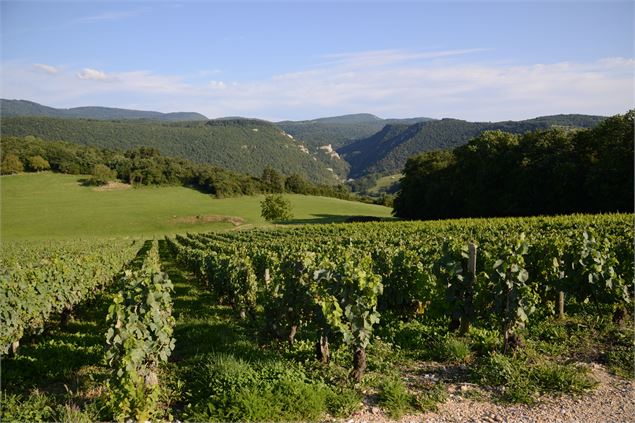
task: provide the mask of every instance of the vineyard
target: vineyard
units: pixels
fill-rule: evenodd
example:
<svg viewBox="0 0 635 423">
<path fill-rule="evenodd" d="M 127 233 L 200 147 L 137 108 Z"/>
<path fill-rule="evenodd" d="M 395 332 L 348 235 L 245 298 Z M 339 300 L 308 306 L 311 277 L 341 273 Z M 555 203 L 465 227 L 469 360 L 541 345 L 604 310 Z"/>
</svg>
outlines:
<svg viewBox="0 0 635 423">
<path fill-rule="evenodd" d="M 325 416 L 348 417 L 365 404 L 375 404 L 394 419 L 410 412 L 433 410 L 448 397 L 448 384 L 468 384 L 470 396 L 482 395 L 483 388 L 498 401 L 532 403 L 545 393 L 585 392 L 596 384 L 582 363 L 602 363 L 618 376 L 633 377 L 633 215 L 577 215 L 553 217 L 313 225 L 180 235 L 157 241 L 67 242 L 36 247 L 19 243 L 5 244 L 1 261 L 2 420 L 66 420 L 78 415 L 89 420 L 138 420 L 171 419 L 205 421 L 320 420 Z M 422 383 L 406 382 L 404 371 L 422 365 L 431 376 Z M 56 361 L 69 358 L 74 362 L 59 373 L 54 369 Z"/>
</svg>

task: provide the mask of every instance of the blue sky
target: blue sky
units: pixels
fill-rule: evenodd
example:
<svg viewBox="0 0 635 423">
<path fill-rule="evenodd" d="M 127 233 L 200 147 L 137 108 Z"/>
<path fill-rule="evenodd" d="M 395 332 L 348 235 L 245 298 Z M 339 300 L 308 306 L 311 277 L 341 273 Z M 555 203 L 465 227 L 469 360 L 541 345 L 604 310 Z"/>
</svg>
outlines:
<svg viewBox="0 0 635 423">
<path fill-rule="evenodd" d="M 237 115 L 273 119 L 307 119 L 348 113 L 371 112 L 383 117 L 431 116 L 490 121 L 527 118 L 558 113 L 616 114 L 633 107 L 633 34 L 633 1 L 449 2 L 418 1 L 402 2 L 300 2 L 194 1 L 172 2 L 69 2 L 1 1 L 2 97 L 26 99 L 57 107 L 96 105 L 166 111 L 198 111 L 210 117 Z"/>
</svg>

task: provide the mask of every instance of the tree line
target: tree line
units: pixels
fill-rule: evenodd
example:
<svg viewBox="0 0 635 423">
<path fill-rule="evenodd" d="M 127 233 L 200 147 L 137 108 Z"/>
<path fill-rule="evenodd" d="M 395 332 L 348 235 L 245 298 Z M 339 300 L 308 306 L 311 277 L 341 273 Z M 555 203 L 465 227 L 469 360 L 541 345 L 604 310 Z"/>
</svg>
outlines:
<svg viewBox="0 0 635 423">
<path fill-rule="evenodd" d="M 315 155 L 304 153 L 303 144 L 284 135 L 281 129 L 268 122 L 251 119 L 242 119 L 178 122 L 162 122 L 142 120 L 121 120 L 117 121 L 40 117 L 2 117 L 2 135 L 21 137 L 31 135 L 47 140 L 60 140 L 93 147 L 107 149 L 127 150 L 139 147 L 153 147 L 166 156 L 183 158 L 193 162 L 219 167 L 237 173 L 258 177 L 267 166 L 289 175 L 297 173 L 315 184 L 337 184 L 338 180 L 328 167 L 344 175 L 346 169 L 340 169 L 329 160 L 323 161 L 324 155 Z"/>
<path fill-rule="evenodd" d="M 461 217 L 512 216 L 549 214 L 615 212 L 632 212 L 634 195 L 633 148 L 633 120 L 635 111 L 609 118 L 592 129 L 571 130 L 559 128 L 516 134 L 499 131 L 486 131 L 464 145 L 454 149 L 428 152 L 409 158 L 406 164 L 400 190 L 394 202 L 394 215 L 409 219 L 433 219 Z"/>
<path fill-rule="evenodd" d="M 298 173 L 286 176 L 269 167 L 264 168 L 260 177 L 241 174 L 215 166 L 197 163 L 184 159 L 162 155 L 155 147 L 138 147 L 123 151 L 84 146 L 60 141 L 47 141 L 31 136 L 25 137 L 2 137 L 2 160 L 0 164 L 0 174 L 9 174 L 49 170 L 61 173 L 83 175 L 92 175 L 88 182 L 99 184 L 116 179 L 134 185 L 180 185 L 192 187 L 220 198 L 243 195 L 251 195 L 263 193 L 292 193 L 327 196 L 352 200 L 355 199 L 344 185 L 335 186 L 314 184 Z"/>
</svg>

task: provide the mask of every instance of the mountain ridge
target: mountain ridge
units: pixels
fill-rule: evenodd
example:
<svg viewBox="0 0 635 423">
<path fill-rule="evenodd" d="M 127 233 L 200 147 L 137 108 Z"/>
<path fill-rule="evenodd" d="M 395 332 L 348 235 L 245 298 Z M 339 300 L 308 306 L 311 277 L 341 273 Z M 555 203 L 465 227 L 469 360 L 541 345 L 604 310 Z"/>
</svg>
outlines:
<svg viewBox="0 0 635 423">
<path fill-rule="evenodd" d="M 518 134 L 538 130 L 543 130 L 555 127 L 574 128 L 588 128 L 593 127 L 606 118 L 602 116 L 571 114 L 550 115 L 519 121 L 483 122 L 473 122 L 450 118 L 420 122 L 406 126 L 392 126 L 388 125 L 378 132 L 369 137 L 358 140 L 337 149 L 338 154 L 351 165 L 349 177 L 357 178 L 372 173 L 388 174 L 398 173 L 402 170 L 408 157 L 422 152 L 454 148 L 467 143 L 470 139 L 475 137 L 487 130 L 499 130 Z"/>
<path fill-rule="evenodd" d="M 144 119 L 171 122 L 178 121 L 196 121 L 209 120 L 206 116 L 196 112 L 173 112 L 167 113 L 129 109 L 97 106 L 85 106 L 70 108 L 55 108 L 47 106 L 34 102 L 26 100 L 0 99 L 0 114 L 4 117 L 14 117 L 31 116 L 65 118 L 78 118 L 104 120 L 139 120 Z"/>
</svg>

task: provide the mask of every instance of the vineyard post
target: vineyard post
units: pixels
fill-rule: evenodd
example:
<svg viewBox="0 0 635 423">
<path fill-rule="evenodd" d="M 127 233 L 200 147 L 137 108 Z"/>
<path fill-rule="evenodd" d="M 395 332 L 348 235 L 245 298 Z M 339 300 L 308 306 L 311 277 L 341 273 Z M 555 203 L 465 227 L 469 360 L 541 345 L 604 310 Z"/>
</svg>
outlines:
<svg viewBox="0 0 635 423">
<path fill-rule="evenodd" d="M 465 280 L 464 305 L 463 315 L 461 321 L 460 334 L 466 334 L 469 330 L 470 324 L 473 318 L 474 312 L 473 299 L 474 291 L 474 287 L 476 280 L 477 245 L 471 241 L 468 245 L 469 256 L 468 261 L 467 276 Z"/>
<path fill-rule="evenodd" d="M 564 313 L 564 309 L 565 295 L 563 291 L 559 291 L 558 296 L 559 317 L 560 320 L 564 319 L 565 315 Z"/>
</svg>

